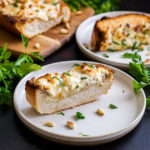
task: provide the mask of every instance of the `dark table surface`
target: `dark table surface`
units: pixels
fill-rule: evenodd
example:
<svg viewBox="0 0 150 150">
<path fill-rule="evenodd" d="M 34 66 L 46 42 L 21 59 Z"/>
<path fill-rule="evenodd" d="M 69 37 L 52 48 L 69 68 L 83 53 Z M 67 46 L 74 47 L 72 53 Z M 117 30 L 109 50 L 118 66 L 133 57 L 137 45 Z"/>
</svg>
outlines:
<svg viewBox="0 0 150 150">
<path fill-rule="evenodd" d="M 85 149 L 90 148 L 88 149 L 92 149 L 115 150 L 150 150 L 150 112 L 145 112 L 145 114 L 142 120 L 136 129 L 135 129 L 130 133 L 122 138 L 116 141 L 107 144 L 94 146 L 90 147 L 78 147 L 62 145 L 57 143 L 54 143 L 50 141 L 48 141 L 38 136 L 33 133 L 27 128 L 24 126 L 17 116 L 13 107 L 13 106 L 9 107 L 0 107 L 0 150 L 45 150 L 52 149 L 52 147 L 60 149 Z M 74 36 L 71 41 L 61 48 L 61 49 L 45 59 L 45 62 L 40 65 L 45 65 L 51 63 L 60 61 L 73 60 L 89 60 L 85 56 L 80 53 L 79 49 L 76 44 L 75 40 Z M 150 13 L 150 6 L 149 4 L 150 0 L 123 0 L 120 4 L 120 10 L 130 10 L 141 11 Z M 145 91 L 147 95 L 150 95 L 150 89 L 146 89 Z"/>
</svg>

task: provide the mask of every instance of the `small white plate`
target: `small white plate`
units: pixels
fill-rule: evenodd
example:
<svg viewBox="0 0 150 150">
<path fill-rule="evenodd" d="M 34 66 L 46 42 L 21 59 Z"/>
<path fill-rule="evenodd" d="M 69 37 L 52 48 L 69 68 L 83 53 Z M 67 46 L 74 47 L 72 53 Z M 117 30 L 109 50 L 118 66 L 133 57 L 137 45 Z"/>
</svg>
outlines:
<svg viewBox="0 0 150 150">
<path fill-rule="evenodd" d="M 93 16 L 86 20 L 82 23 L 81 23 L 76 32 L 76 40 L 78 45 L 80 49 L 83 53 L 84 54 L 88 57 L 94 60 L 115 66 L 123 68 L 128 68 L 128 65 L 131 60 L 129 59 L 122 58 L 121 56 L 126 52 L 135 53 L 130 49 L 122 51 L 111 52 L 105 51 L 107 52 L 93 52 L 88 49 L 83 45 L 86 44 L 87 44 L 90 49 L 90 43 L 93 30 L 95 23 L 98 20 L 105 16 L 109 17 L 113 17 L 125 14 L 134 13 L 136 13 L 148 15 L 150 16 L 150 14 L 140 12 L 132 11 L 115 11 L 113 12 L 104 13 L 102 14 Z M 148 51 L 148 47 L 145 47 L 145 50 L 139 53 L 142 57 L 143 60 L 150 59 L 150 56 L 147 56 Z M 104 54 L 108 54 L 109 56 L 109 58 L 106 58 L 102 55 Z M 150 67 L 150 62 L 145 64 L 146 67 Z"/>
<path fill-rule="evenodd" d="M 67 144 L 85 145 L 89 145 L 100 144 L 112 141 L 121 137 L 128 133 L 137 126 L 141 119 L 144 113 L 146 104 L 145 95 L 142 89 L 137 97 L 134 93 L 132 83 L 133 79 L 128 75 L 120 70 L 109 66 L 114 72 L 114 82 L 112 87 L 109 91 L 108 94 L 100 96 L 97 101 L 77 107 L 73 109 L 69 109 L 64 111 L 65 117 L 57 114 L 49 115 L 40 115 L 30 106 L 26 100 L 25 93 L 25 85 L 26 81 L 31 79 L 32 77 L 36 77 L 52 72 L 56 72 L 60 73 L 66 71 L 72 67 L 76 63 L 81 63 L 84 61 L 67 61 L 65 62 L 61 62 L 52 64 L 42 67 L 42 70 L 33 72 L 23 78 L 17 86 L 14 93 L 14 104 L 16 112 L 19 117 L 24 124 L 30 129 L 37 134 L 47 139 Z M 76 128 L 74 130 L 68 129 L 65 125 L 68 120 L 72 121 L 76 124 Z M 41 122 L 45 122 L 47 121 L 52 121 L 56 123 L 54 128 L 44 126 Z M 76 120 L 75 117 L 76 112 L 80 112 L 86 117 L 82 120 Z M 97 108 L 101 108 L 104 112 L 104 116 L 100 116 L 96 114 Z M 109 104 L 113 104 L 117 106 L 117 109 L 112 109 L 108 108 Z M 81 133 L 85 134 L 90 136 L 82 136 Z M 96 63 L 94 62 L 85 62 L 88 63 Z"/>
</svg>

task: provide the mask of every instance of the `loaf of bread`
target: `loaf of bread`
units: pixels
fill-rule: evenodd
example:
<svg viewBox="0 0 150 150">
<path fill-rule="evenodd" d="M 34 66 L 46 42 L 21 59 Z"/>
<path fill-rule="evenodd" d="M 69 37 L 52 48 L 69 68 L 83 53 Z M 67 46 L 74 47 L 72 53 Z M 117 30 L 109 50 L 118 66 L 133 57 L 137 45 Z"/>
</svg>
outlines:
<svg viewBox="0 0 150 150">
<path fill-rule="evenodd" d="M 20 34 L 20 33 L 29 38 L 31 38 L 36 35 L 45 32 L 51 28 L 62 22 L 66 23 L 70 21 L 71 15 L 71 11 L 67 4 L 66 4 L 60 0 L 11 0 L 1 0 L 0 3 L 0 25 L 9 30 L 15 33 Z"/>
<path fill-rule="evenodd" d="M 114 50 L 118 51 L 130 48 L 134 49 L 137 48 L 143 48 L 143 45 L 147 45 L 150 44 L 150 17 L 143 14 L 126 14 L 119 16 L 110 18 L 108 17 L 104 17 L 96 22 L 93 32 L 91 42 L 91 46 L 93 51 L 99 51 Z"/>
<path fill-rule="evenodd" d="M 113 82 L 113 71 L 109 68 L 100 64 L 90 64 L 85 63 L 81 64 L 76 64 L 68 71 L 61 74 L 55 73 L 47 74 L 41 77 L 37 78 L 38 79 L 32 78 L 31 80 L 27 81 L 25 88 L 26 92 L 26 98 L 29 103 L 33 106 L 35 110 L 41 114 L 52 114 L 66 109 L 73 108 L 80 105 L 95 101 L 101 94 L 106 94 L 110 88 Z"/>
</svg>

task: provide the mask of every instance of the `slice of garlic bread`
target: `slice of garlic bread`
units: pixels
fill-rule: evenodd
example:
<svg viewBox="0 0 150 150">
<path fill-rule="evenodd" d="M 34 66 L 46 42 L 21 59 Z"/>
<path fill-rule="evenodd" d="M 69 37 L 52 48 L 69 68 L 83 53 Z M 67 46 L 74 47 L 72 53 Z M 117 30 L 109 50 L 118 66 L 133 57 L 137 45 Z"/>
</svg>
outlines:
<svg viewBox="0 0 150 150">
<path fill-rule="evenodd" d="M 143 45 L 147 45 L 150 44 L 150 17 L 143 14 L 126 14 L 119 16 L 110 18 L 106 17 L 105 17 L 96 22 L 93 32 L 91 42 L 92 50 L 95 51 L 118 50 L 119 51 L 130 48 L 134 49 L 137 48 L 143 48 Z"/>
<path fill-rule="evenodd" d="M 107 67 L 100 64 L 97 64 L 93 65 L 84 63 L 80 65 L 79 64 L 75 64 L 70 70 L 61 74 L 55 73 L 49 74 L 45 74 L 47 75 L 37 78 L 38 79 L 33 78 L 26 83 L 26 98 L 29 103 L 35 108 L 35 110 L 41 114 L 50 114 L 58 112 L 66 109 L 73 108 L 80 105 L 95 101 L 101 94 L 106 94 L 110 88 L 113 82 L 113 71 Z"/>
<path fill-rule="evenodd" d="M 17 0 L 19 1 L 13 0 L 1 0 L 0 3 L 0 25 L 12 32 L 20 34 L 21 33 L 25 36 L 29 38 L 31 38 L 36 35 L 45 32 L 51 28 L 62 22 L 66 23 L 70 21 L 71 17 L 71 11 L 68 5 L 64 3 L 60 0 Z"/>
</svg>

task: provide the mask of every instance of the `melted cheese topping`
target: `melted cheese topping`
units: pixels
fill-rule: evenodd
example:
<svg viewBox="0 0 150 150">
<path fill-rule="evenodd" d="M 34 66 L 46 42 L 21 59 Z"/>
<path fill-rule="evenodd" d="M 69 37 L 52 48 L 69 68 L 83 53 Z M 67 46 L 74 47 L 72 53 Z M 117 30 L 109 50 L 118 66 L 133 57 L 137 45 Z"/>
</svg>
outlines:
<svg viewBox="0 0 150 150">
<path fill-rule="evenodd" d="M 142 48 L 144 44 L 145 45 L 150 44 L 150 25 L 148 22 L 147 24 L 135 27 L 136 28 L 131 28 L 129 24 L 124 25 L 120 25 L 120 26 L 114 29 L 109 28 L 106 33 L 104 38 L 106 39 L 101 43 L 101 45 L 100 50 L 102 51 L 111 49 L 112 50 L 121 50 L 129 48 L 135 49 L 136 48 Z"/>
<path fill-rule="evenodd" d="M 65 72 L 61 74 L 56 73 L 48 74 L 44 76 L 40 77 L 36 79 L 32 79 L 32 81 L 34 84 L 42 89 L 46 90 L 49 96 L 54 100 L 61 100 L 61 99 L 69 96 L 70 95 L 79 91 L 83 88 L 86 88 L 87 86 L 98 85 L 103 85 L 104 79 L 109 75 L 109 71 L 105 68 L 99 65 L 81 64 L 83 65 L 77 65 L 72 68 L 67 72 Z"/>
<path fill-rule="evenodd" d="M 57 18 L 60 12 L 60 5 L 59 0 L 0 0 L 0 13 L 1 11 L 3 15 L 7 15 L 19 18 L 20 19 L 30 19 L 37 18 L 46 21 L 49 19 Z"/>
</svg>

